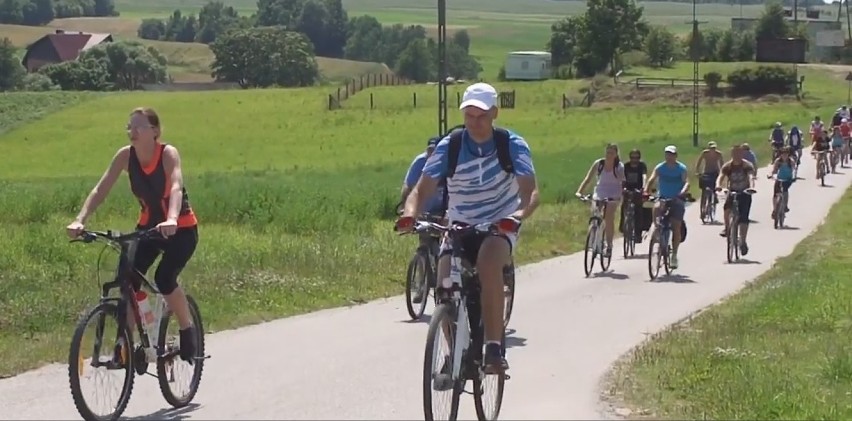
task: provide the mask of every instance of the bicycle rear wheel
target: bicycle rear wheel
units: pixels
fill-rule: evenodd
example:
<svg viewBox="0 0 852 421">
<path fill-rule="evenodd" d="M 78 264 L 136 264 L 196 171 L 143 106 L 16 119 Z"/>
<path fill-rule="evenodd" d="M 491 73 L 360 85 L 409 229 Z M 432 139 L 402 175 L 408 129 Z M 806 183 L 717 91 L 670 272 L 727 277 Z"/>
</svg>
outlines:
<svg viewBox="0 0 852 421">
<path fill-rule="evenodd" d="M 584 269 L 586 277 L 590 276 L 594 266 L 594 262 L 597 255 L 597 244 L 595 244 L 598 226 L 596 222 L 592 222 L 589 226 L 585 243 L 584 262 Z"/>
<path fill-rule="evenodd" d="M 701 201 L 700 216 L 702 223 L 706 224 L 710 222 L 709 218 L 710 210 L 710 194 L 706 188 L 702 193 Z"/>
<path fill-rule="evenodd" d="M 504 295 L 505 299 L 504 306 L 504 329 L 507 329 L 512 313 L 515 294 L 515 272 L 514 263 L 505 267 L 503 272 L 504 278 Z"/>
<path fill-rule="evenodd" d="M 424 357 L 423 386 L 423 394 L 424 416 L 426 421 L 444 420 L 455 421 L 458 416 L 459 401 L 463 386 L 463 380 L 453 381 L 452 376 L 452 362 L 454 358 L 455 321 L 454 316 L 455 310 L 451 304 L 440 304 L 434 311 L 428 330 Z M 446 344 L 446 355 L 441 355 L 439 348 L 442 344 Z M 435 408 L 436 400 L 441 407 Z M 440 404 L 448 398 L 449 402 Z M 445 337 L 443 341 L 440 337 Z"/>
<path fill-rule="evenodd" d="M 196 353 L 194 361 L 190 363 L 182 360 L 179 356 L 175 355 L 169 358 L 157 358 L 157 374 L 159 386 L 164 399 L 175 408 L 183 407 L 189 404 L 197 393 L 202 375 L 204 366 L 205 351 L 204 328 L 199 309 L 193 297 L 186 294 L 190 315 L 196 336 Z M 157 349 L 160 354 L 173 354 L 179 350 L 180 345 L 174 346 L 174 336 L 168 339 L 168 332 L 169 322 L 173 315 L 171 311 L 166 311 L 160 321 Z M 187 386 L 187 391 L 181 395 L 171 389 L 175 381 L 175 371 L 178 365 L 191 367 L 191 374 Z"/>
<path fill-rule="evenodd" d="M 412 320 L 419 320 L 425 312 L 425 308 L 428 301 L 430 274 L 430 265 L 428 259 L 420 249 L 414 255 L 410 260 L 406 275 L 406 288 L 405 295 L 407 311 Z M 418 293 L 422 297 L 420 303 L 414 303 L 414 296 Z M 417 281 L 422 278 L 418 286 Z"/>
<path fill-rule="evenodd" d="M 109 303 L 101 303 L 88 312 L 78 323 L 71 341 L 69 356 L 69 383 L 74 404 L 82 418 L 87 421 L 117 420 L 126 409 L 132 392 L 135 376 L 134 369 L 134 353 L 131 349 L 132 345 L 130 333 L 125 322 L 120 321 L 117 305 Z M 116 402 L 103 414 L 95 413 L 83 395 L 81 383 L 81 379 L 88 368 L 93 375 L 106 377 L 113 373 L 123 375 L 122 388 Z M 96 322 L 95 336 L 93 340 L 84 342 L 83 337 L 91 320 Z M 91 347 L 97 355 L 93 355 L 90 361 L 86 362 L 82 353 L 84 347 Z M 117 328 L 108 330 L 104 326 L 107 320 L 114 320 Z M 101 357 L 104 351 L 110 352 L 107 356 Z M 104 342 L 105 336 L 109 341 Z M 111 342 L 114 337 L 115 343 Z"/>
</svg>

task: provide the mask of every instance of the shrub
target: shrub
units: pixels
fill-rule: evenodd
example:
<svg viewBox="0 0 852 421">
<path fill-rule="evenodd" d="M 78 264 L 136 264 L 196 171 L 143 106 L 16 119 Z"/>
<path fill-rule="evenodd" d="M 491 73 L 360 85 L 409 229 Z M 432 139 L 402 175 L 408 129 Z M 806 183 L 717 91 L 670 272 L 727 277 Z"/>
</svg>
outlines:
<svg viewBox="0 0 852 421">
<path fill-rule="evenodd" d="M 751 95 L 753 96 L 771 94 L 787 94 L 791 93 L 795 90 L 796 76 L 794 69 L 777 66 L 760 66 L 756 68 L 749 68 L 739 69 L 730 73 L 727 78 L 727 82 L 730 84 L 732 93 L 739 95 Z"/>
<path fill-rule="evenodd" d="M 703 79 L 711 93 L 717 93 L 719 90 L 719 83 L 723 80 L 723 76 L 718 72 L 713 71 L 708 73 L 704 74 Z"/>
</svg>

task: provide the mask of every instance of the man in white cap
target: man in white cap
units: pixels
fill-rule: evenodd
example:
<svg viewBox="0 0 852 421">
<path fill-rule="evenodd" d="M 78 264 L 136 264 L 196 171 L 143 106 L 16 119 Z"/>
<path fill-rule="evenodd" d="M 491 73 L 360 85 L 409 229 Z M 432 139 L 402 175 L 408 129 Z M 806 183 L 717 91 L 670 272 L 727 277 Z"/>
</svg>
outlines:
<svg viewBox="0 0 852 421">
<path fill-rule="evenodd" d="M 683 198 L 689 190 L 688 170 L 686 165 L 677 160 L 677 148 L 673 145 L 664 147 L 665 160 L 656 166 L 645 184 L 645 194 L 649 194 L 650 186 L 657 181 L 658 196 L 663 199 L 672 199 L 668 204 L 672 233 L 672 251 L 670 265 L 671 269 L 676 269 L 678 265 L 677 253 L 682 239 L 682 225 L 685 212 L 685 206 Z M 655 219 L 661 216 L 663 204 L 658 202 L 655 207 Z M 657 234 L 655 231 L 651 238 Z"/>
<path fill-rule="evenodd" d="M 475 83 L 466 89 L 460 106 L 464 119 L 464 127 L 453 131 L 441 140 L 427 162 L 421 178 L 407 199 L 402 216 L 397 222 L 396 230 L 410 230 L 413 225 L 413 217 L 419 214 L 427 199 L 432 196 L 440 181 L 445 179 L 448 198 L 447 217 L 451 223 L 475 224 L 499 222 L 500 232 L 491 234 L 476 233 L 464 240 L 465 258 L 476 265 L 481 285 L 481 304 L 485 335 L 484 365 L 486 373 L 492 374 L 505 371 L 508 367 L 502 346 L 504 331 L 504 294 L 503 269 L 512 262 L 512 255 L 521 221 L 531 216 L 538 204 L 538 191 L 534 168 L 528 144 L 521 136 L 504 129 L 494 127 L 493 123 L 498 114 L 497 102 L 498 94 L 494 87 L 485 83 Z M 439 297 L 445 294 L 444 288 L 449 286 L 451 244 L 444 240 L 438 265 Z M 436 376 L 436 386 L 440 376 L 451 376 L 450 367 L 446 364 Z"/>
</svg>

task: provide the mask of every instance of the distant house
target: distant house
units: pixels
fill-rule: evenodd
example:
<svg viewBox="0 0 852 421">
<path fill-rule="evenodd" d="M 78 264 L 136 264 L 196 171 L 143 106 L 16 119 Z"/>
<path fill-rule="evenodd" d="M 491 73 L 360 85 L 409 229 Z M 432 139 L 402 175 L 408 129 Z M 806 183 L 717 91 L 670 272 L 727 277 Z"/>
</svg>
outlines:
<svg viewBox="0 0 852 421">
<path fill-rule="evenodd" d="M 54 33 L 46 35 L 28 46 L 22 62 L 28 72 L 33 72 L 46 65 L 76 60 L 81 52 L 100 44 L 113 41 L 112 34 L 106 34 L 75 32 L 68 32 L 58 29 Z"/>
</svg>

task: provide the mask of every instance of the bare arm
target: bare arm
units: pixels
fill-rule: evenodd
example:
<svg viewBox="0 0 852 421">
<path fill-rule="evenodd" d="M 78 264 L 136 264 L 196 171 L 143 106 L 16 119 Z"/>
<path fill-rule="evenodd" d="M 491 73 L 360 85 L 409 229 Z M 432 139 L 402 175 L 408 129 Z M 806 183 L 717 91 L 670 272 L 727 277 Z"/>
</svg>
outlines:
<svg viewBox="0 0 852 421">
<path fill-rule="evenodd" d="M 534 174 L 519 176 L 515 177 L 518 184 L 519 194 L 521 202 L 519 206 L 519 210 L 512 216 L 522 220 L 528 218 L 532 215 L 539 204 L 539 195 L 536 178 Z"/>
<path fill-rule="evenodd" d="M 690 184 L 689 185 L 688 171 L 684 171 L 682 174 L 682 181 L 684 184 L 682 189 L 680 193 L 681 196 L 685 195 L 688 192 Z"/>
<path fill-rule="evenodd" d="M 400 196 L 399 203 L 404 204 L 408 196 L 411 192 L 412 188 L 405 184 L 404 183 L 400 191 Z"/>
<path fill-rule="evenodd" d="M 597 166 L 597 161 L 595 161 L 592 165 L 587 172 L 586 176 L 584 178 L 576 193 L 579 195 L 581 195 L 585 189 L 591 178 L 593 172 Z"/>
<path fill-rule="evenodd" d="M 422 198 L 430 198 L 436 194 L 439 180 L 424 174 L 422 175 L 417 183 L 407 196 L 404 207 L 403 216 L 414 217 L 420 214 L 424 205 Z"/>
<path fill-rule="evenodd" d="M 700 173 L 701 164 L 705 161 L 706 157 L 706 149 L 704 152 L 703 150 L 696 162 L 695 167 L 695 171 L 696 173 Z"/>
<path fill-rule="evenodd" d="M 750 164 L 749 163 L 750 167 L 749 169 L 753 176 L 751 177 L 747 177 L 749 180 L 749 189 L 753 189 L 755 188 L 756 170 L 754 166 Z"/>
<path fill-rule="evenodd" d="M 644 193 L 648 193 L 650 189 L 650 186 L 654 184 L 656 181 L 658 176 L 658 172 L 656 168 L 652 171 L 652 172 L 651 176 L 647 178 L 646 182 L 644 186 Z"/>
<path fill-rule="evenodd" d="M 716 183 L 717 188 L 723 186 L 723 184 L 722 184 L 726 177 L 727 167 L 728 169 L 728 165 L 727 163 L 722 166 L 720 170 L 719 175 L 717 178 Z"/>
<path fill-rule="evenodd" d="M 81 224 L 85 224 L 88 219 L 108 195 L 123 170 L 127 169 L 129 153 L 129 146 L 118 150 L 114 156 L 109 166 L 93 189 L 87 197 L 75 221 Z"/>
<path fill-rule="evenodd" d="M 165 171 L 168 175 L 170 186 L 168 186 L 170 194 L 167 217 L 167 220 L 174 221 L 178 218 L 183 198 L 183 184 L 181 162 L 178 150 L 174 147 L 170 145 L 164 149 L 164 157 L 163 162 Z"/>
</svg>

